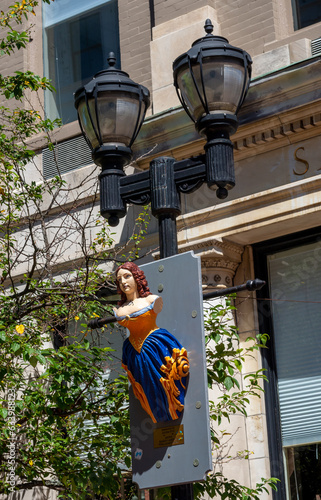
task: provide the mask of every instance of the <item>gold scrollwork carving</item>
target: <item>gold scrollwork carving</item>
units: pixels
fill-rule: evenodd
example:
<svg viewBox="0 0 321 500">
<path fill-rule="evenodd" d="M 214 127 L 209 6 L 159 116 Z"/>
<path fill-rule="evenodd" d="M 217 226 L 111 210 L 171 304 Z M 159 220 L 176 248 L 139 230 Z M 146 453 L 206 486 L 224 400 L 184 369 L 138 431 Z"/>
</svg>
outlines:
<svg viewBox="0 0 321 500">
<path fill-rule="evenodd" d="M 308 161 L 304 160 L 304 159 L 297 156 L 297 152 L 300 150 L 305 150 L 305 148 L 301 146 L 302 147 L 299 147 L 295 150 L 294 155 L 295 160 L 304 164 L 306 168 L 305 168 L 304 172 L 296 172 L 294 168 L 292 172 L 296 175 L 301 176 L 307 173 L 308 169 L 309 169 L 309 165 Z"/>
</svg>

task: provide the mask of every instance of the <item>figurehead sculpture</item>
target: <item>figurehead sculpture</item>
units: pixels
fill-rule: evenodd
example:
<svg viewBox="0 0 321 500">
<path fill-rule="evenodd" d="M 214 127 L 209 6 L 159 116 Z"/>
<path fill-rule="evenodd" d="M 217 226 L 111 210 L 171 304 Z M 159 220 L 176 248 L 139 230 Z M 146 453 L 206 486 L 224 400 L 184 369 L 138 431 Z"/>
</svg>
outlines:
<svg viewBox="0 0 321 500">
<path fill-rule="evenodd" d="M 115 317 L 119 324 L 126 327 L 130 333 L 123 346 L 122 365 L 126 371 L 135 395 L 139 400 L 143 408 L 149 415 L 154 423 L 178 419 L 183 412 L 187 378 L 189 371 L 189 363 L 186 350 L 170 332 L 156 325 L 156 319 L 163 306 L 162 298 L 150 292 L 144 272 L 135 264 L 131 262 L 127 262 L 117 268 L 116 273 L 117 290 L 121 295 L 118 309 L 114 309 Z"/>
</svg>

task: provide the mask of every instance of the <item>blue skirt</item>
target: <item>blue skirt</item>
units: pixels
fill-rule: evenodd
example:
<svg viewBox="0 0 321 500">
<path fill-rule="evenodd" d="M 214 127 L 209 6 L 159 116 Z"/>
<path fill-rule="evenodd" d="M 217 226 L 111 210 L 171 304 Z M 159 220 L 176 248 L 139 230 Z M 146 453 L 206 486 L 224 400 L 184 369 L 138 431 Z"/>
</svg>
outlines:
<svg viewBox="0 0 321 500">
<path fill-rule="evenodd" d="M 142 406 L 150 416 L 154 422 L 160 422 L 178 419 L 183 411 L 186 388 L 186 379 L 189 369 L 189 365 L 186 351 L 173 335 L 164 329 L 159 328 L 148 335 L 144 342 L 140 353 L 137 352 L 128 338 L 124 341 L 123 348 L 122 363 L 127 373 L 135 395 L 140 401 Z"/>
</svg>

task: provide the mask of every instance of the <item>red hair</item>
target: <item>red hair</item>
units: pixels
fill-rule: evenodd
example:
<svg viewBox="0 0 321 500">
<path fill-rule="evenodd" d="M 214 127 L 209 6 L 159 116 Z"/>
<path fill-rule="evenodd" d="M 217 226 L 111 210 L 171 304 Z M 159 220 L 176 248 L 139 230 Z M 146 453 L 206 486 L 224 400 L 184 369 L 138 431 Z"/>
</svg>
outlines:
<svg viewBox="0 0 321 500">
<path fill-rule="evenodd" d="M 126 294 L 120 289 L 117 277 L 118 272 L 122 269 L 125 269 L 131 272 L 137 285 L 137 290 L 140 297 L 145 297 L 151 295 L 146 278 L 144 273 L 135 263 L 131 262 L 126 262 L 118 267 L 115 272 L 116 278 L 117 292 L 121 295 L 121 299 L 118 303 L 119 306 L 123 305 L 127 300 Z"/>
</svg>

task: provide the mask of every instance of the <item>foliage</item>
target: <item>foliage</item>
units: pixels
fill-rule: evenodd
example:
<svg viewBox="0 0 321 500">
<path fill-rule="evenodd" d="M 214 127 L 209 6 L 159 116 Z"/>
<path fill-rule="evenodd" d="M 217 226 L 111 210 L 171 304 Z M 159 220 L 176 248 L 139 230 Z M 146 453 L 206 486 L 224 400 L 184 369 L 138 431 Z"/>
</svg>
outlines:
<svg viewBox="0 0 321 500">
<path fill-rule="evenodd" d="M 89 317 L 105 316 L 109 308 L 102 291 L 113 284 L 111 273 L 116 263 L 141 255 L 141 246 L 148 222 L 148 207 L 140 213 L 131 237 L 116 249 L 108 223 L 101 219 L 98 210 L 97 181 L 98 171 L 94 169 L 86 176 L 67 184 L 59 173 L 50 180 L 44 179 L 32 146 L 33 137 L 40 132 L 47 139 L 49 148 L 53 149 L 52 131 L 59 122 L 43 118 L 43 111 L 24 107 L 31 94 L 53 89 L 49 81 L 28 71 L 17 71 L 13 76 L 0 76 L 0 363 L 0 494 L 7 494 L 15 489 L 22 490 L 44 485 L 58 492 L 63 498 L 82 499 L 100 494 L 115 499 L 119 488 L 121 471 L 130 467 L 127 379 L 121 376 L 115 379 L 107 376 L 116 361 L 109 339 L 109 331 L 105 329 L 91 339 L 85 323 Z M 0 24 L 5 34 L 0 41 L 1 55 L 13 57 L 16 51 L 25 48 L 29 40 L 28 14 L 33 14 L 38 2 L 30 0 L 14 3 L 7 13 L 1 12 Z M 14 476 L 13 484 L 8 480 Z"/>
<path fill-rule="evenodd" d="M 265 334 L 247 338 L 241 347 L 238 332 L 233 320 L 233 314 L 235 310 L 233 303 L 233 297 L 226 298 L 225 305 L 218 304 L 209 308 L 205 322 L 206 342 L 206 351 L 208 367 L 208 383 L 210 389 L 215 389 L 215 394 L 220 393 L 214 400 L 210 400 L 210 411 L 212 446 L 214 465 L 214 470 L 208 476 L 204 483 L 195 484 L 195 498 L 202 498 L 205 492 L 211 497 L 233 500 L 259 500 L 263 492 L 267 492 L 269 487 L 275 490 L 277 480 L 273 478 L 267 479 L 262 478 L 255 488 L 248 488 L 231 479 L 226 478 L 223 473 L 223 464 L 233 460 L 248 460 L 252 452 L 248 450 L 239 451 L 232 456 L 228 440 L 234 438 L 227 432 L 219 429 L 230 420 L 231 415 L 237 414 L 247 416 L 247 408 L 250 404 L 252 398 L 259 398 L 262 391 L 262 381 L 266 378 L 262 369 L 246 375 L 241 375 L 243 366 L 247 358 L 260 349 L 265 347 L 268 336 Z"/>
</svg>

